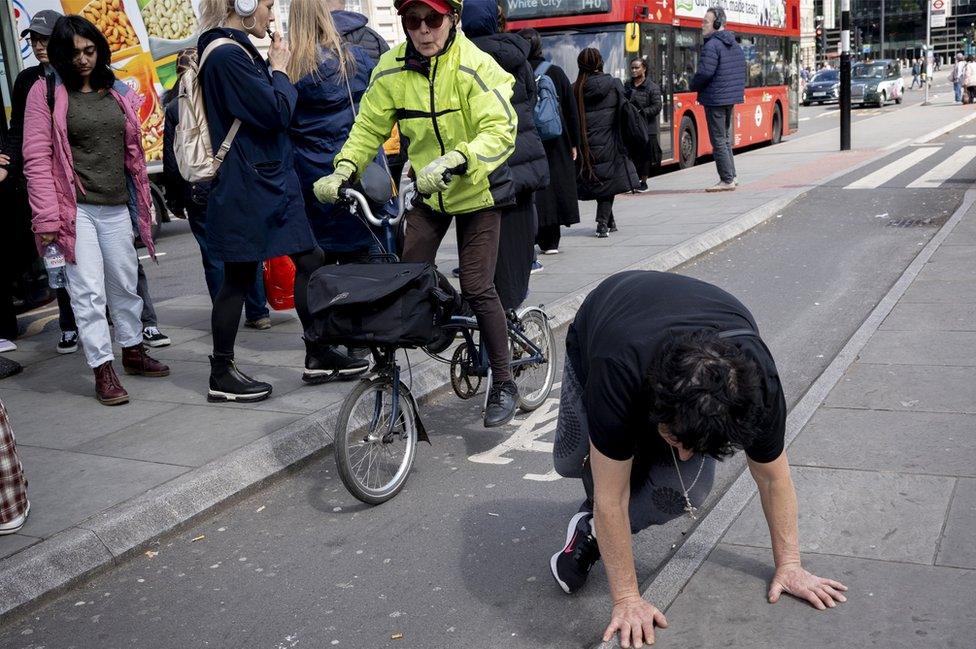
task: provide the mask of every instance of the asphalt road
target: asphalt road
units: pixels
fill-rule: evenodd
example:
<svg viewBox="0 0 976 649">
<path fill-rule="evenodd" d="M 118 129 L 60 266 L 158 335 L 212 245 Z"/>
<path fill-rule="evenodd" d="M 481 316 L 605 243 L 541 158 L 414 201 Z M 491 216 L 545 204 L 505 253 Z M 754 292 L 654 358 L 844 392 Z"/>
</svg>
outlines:
<svg viewBox="0 0 976 649">
<path fill-rule="evenodd" d="M 530 442 L 551 440 L 555 402 L 501 430 L 487 431 L 479 427 L 479 400 L 461 402 L 449 393 L 422 407 L 434 444 L 421 447 L 406 490 L 385 506 L 369 508 L 349 497 L 337 478 L 332 454 L 328 452 L 222 509 L 161 540 L 150 555 L 137 555 L 0 630 L 0 646 L 13 648 L 124 647 L 154 648 L 189 647 L 588 647 L 601 633 L 609 611 L 605 575 L 599 565 L 582 593 L 568 598 L 550 581 L 547 560 L 562 542 L 565 524 L 582 497 L 579 483 L 552 479 L 550 455 Z M 950 180 L 934 188 L 911 189 L 907 186 L 976 139 L 976 125 L 941 137 L 934 153 L 875 187 L 847 188 L 850 184 L 902 162 L 911 150 L 898 152 L 812 192 L 768 222 L 679 270 L 729 289 L 753 310 L 781 371 L 790 405 L 796 402 L 924 244 L 960 202 L 965 189 L 976 180 L 976 166 L 970 158 Z M 638 535 L 635 546 L 640 580 L 648 581 L 691 523 L 684 519 Z M 721 466 L 711 500 L 717 499 L 744 464 L 740 457 Z M 180 260 L 182 278 L 198 275 L 191 254 L 173 254 L 167 261 Z M 157 293 L 168 284 L 156 281 Z"/>
</svg>

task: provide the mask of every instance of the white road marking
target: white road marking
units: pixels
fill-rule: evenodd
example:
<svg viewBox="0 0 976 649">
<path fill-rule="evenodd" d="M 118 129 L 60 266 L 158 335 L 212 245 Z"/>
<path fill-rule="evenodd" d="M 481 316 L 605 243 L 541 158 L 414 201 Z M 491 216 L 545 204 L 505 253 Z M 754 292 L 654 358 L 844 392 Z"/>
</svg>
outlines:
<svg viewBox="0 0 976 649">
<path fill-rule="evenodd" d="M 799 123 L 800 122 L 808 121 L 813 118 L 807 117 L 803 117 L 798 119 Z"/>
<path fill-rule="evenodd" d="M 892 150 L 900 148 L 911 141 L 909 137 L 904 139 L 900 140 L 889 145 L 883 148 L 882 150 Z"/>
<path fill-rule="evenodd" d="M 909 184 L 907 188 L 933 188 L 938 187 L 957 173 L 976 156 L 976 146 L 965 146 L 915 181 Z"/>
<path fill-rule="evenodd" d="M 517 422 L 516 430 L 510 437 L 495 447 L 485 452 L 469 456 L 467 460 L 478 463 L 502 465 L 511 463 L 513 458 L 504 456 L 510 451 L 518 450 L 551 453 L 553 443 L 539 441 L 540 438 L 554 431 L 557 425 L 559 402 L 558 398 L 549 398 L 543 406 L 531 413 L 523 420 Z"/>
<path fill-rule="evenodd" d="M 846 186 L 845 189 L 861 189 L 876 188 L 938 151 L 939 147 L 927 147 L 916 149 L 876 171 Z"/>
</svg>

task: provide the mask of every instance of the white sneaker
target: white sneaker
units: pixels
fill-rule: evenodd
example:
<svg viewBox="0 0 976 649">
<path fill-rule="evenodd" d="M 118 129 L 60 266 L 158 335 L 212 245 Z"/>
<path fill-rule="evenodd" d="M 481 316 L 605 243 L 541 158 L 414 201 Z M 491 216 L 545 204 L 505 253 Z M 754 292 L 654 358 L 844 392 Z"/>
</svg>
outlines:
<svg viewBox="0 0 976 649">
<path fill-rule="evenodd" d="M 735 181 L 728 183 L 722 181 L 711 187 L 706 188 L 705 191 L 710 193 L 715 192 L 734 191 L 737 185 L 736 185 Z"/>
<path fill-rule="evenodd" d="M 559 254 L 559 250 L 557 249 L 549 249 L 545 250 L 541 250 L 541 254 L 546 255 L 554 255 Z"/>
<path fill-rule="evenodd" d="M 0 353 L 16 351 L 18 346 L 13 342 L 7 339 L 0 338 Z"/>
<path fill-rule="evenodd" d="M 30 512 L 30 503 L 28 500 L 27 506 L 23 514 L 6 523 L 0 524 L 0 536 L 5 535 L 13 534 L 19 531 L 24 525 Z"/>
</svg>

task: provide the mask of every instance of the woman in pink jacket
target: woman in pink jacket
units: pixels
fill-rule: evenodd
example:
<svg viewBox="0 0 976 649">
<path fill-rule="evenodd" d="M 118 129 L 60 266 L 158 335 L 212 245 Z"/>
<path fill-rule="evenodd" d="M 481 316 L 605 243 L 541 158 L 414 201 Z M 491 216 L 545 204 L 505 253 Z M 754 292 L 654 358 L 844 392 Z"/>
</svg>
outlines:
<svg viewBox="0 0 976 649">
<path fill-rule="evenodd" d="M 48 45 L 49 59 L 56 72 L 53 109 L 49 108 L 47 81 L 39 78 L 28 95 L 24 124 L 24 160 L 35 233 L 39 249 L 56 242 L 65 255 L 69 294 L 88 364 L 94 369 L 97 399 L 106 406 L 126 403 L 129 399 L 112 366 L 114 356 L 105 305 L 112 309 L 116 340 L 122 347 L 124 372 L 144 376 L 167 376 L 170 369 L 147 355 L 143 342 L 141 319 L 142 301 L 137 294 L 137 261 L 130 210 L 135 210 L 140 234 L 152 255 L 154 250 L 150 232 L 150 193 L 137 112 L 142 99 L 125 84 L 117 81 L 111 69 L 109 44 L 96 27 L 79 15 L 59 18 Z"/>
</svg>

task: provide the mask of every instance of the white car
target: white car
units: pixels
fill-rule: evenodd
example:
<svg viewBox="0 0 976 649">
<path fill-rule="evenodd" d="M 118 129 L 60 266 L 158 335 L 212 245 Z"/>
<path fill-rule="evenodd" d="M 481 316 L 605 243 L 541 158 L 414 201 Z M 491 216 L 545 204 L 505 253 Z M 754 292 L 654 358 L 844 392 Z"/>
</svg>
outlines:
<svg viewBox="0 0 976 649">
<path fill-rule="evenodd" d="M 901 74 L 900 64 L 893 60 L 877 60 L 854 64 L 851 71 L 851 104 L 871 104 L 881 107 L 891 100 L 900 105 L 904 95 L 904 81 Z"/>
</svg>

